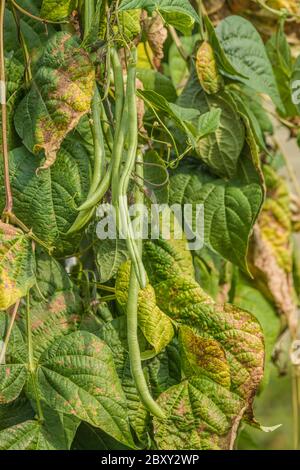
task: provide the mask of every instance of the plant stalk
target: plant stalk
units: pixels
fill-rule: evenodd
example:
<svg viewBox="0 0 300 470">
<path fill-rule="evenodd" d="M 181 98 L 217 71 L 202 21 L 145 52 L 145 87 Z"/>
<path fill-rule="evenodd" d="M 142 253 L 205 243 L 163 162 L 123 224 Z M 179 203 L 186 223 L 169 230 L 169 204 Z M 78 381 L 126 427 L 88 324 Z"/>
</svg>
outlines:
<svg viewBox="0 0 300 470">
<path fill-rule="evenodd" d="M 8 150 L 7 129 L 7 114 L 6 91 L 5 63 L 4 48 L 4 19 L 6 0 L 1 0 L 0 5 L 0 96 L 2 116 L 1 128 L 2 136 L 2 148 L 4 167 L 4 181 L 6 202 L 4 212 L 11 212 L 13 208 L 13 200 L 11 186 L 10 182 L 9 165 L 9 154 Z"/>
</svg>

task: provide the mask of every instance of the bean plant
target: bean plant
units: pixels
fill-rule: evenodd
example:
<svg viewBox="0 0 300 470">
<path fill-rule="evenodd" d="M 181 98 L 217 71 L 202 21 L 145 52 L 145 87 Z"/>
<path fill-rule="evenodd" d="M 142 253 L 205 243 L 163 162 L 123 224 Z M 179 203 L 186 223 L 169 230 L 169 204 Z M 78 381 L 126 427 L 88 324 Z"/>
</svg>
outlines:
<svg viewBox="0 0 300 470">
<path fill-rule="evenodd" d="M 282 132 L 296 148 L 300 143 L 300 3 L 296 0 L 14 0 L 0 0 L 0 98 L 1 104 L 0 219 L 0 450 L 71 450 L 86 449 L 227 450 L 236 448 L 239 432 L 246 426 L 276 432 L 254 416 L 254 399 L 268 387 L 271 364 L 275 364 L 281 375 L 291 370 L 293 385 L 294 447 L 299 449 L 300 378 L 299 327 L 300 261 L 296 234 L 300 229 L 300 188 L 291 157 L 283 143 Z"/>
</svg>

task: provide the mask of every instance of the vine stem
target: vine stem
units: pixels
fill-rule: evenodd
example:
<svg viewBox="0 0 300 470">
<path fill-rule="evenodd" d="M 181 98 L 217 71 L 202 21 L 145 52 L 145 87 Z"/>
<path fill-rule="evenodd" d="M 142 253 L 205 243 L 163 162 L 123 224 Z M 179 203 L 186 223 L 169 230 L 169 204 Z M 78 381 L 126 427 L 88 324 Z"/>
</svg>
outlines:
<svg viewBox="0 0 300 470">
<path fill-rule="evenodd" d="M 2 147 L 4 166 L 4 180 L 6 200 L 6 204 L 3 212 L 11 212 L 13 207 L 13 200 L 11 186 L 10 182 L 9 167 L 9 156 L 8 152 L 7 131 L 7 114 L 6 91 L 5 62 L 4 51 L 4 19 L 6 0 L 1 0 L 0 5 L 0 96 L 2 116 L 2 124 L 1 128 L 2 136 Z"/>
<path fill-rule="evenodd" d="M 38 386 L 36 376 L 36 367 L 34 359 L 33 349 L 32 330 L 31 326 L 30 303 L 30 294 L 28 290 L 26 301 L 26 331 L 27 339 L 28 361 L 28 368 L 31 378 L 33 390 L 37 408 L 38 417 L 40 422 L 44 422 L 44 417 L 42 409 L 41 403 Z"/>
<path fill-rule="evenodd" d="M 12 10 L 15 21 L 17 27 L 18 37 L 23 53 L 24 58 L 26 66 L 25 73 L 25 79 L 26 85 L 28 88 L 32 80 L 32 74 L 30 62 L 30 57 L 26 43 L 24 36 L 22 32 L 20 22 L 16 8 L 12 4 Z"/>
<path fill-rule="evenodd" d="M 199 31 L 200 35 L 200 39 L 203 40 L 205 39 L 205 35 L 203 21 L 203 15 L 208 15 L 208 14 L 204 5 L 203 4 L 202 0 L 198 0 L 198 12 L 200 19 Z"/>
<path fill-rule="evenodd" d="M 4 362 L 6 352 L 7 348 L 9 342 L 13 327 L 16 317 L 20 303 L 20 299 L 15 305 L 12 313 L 7 332 L 3 344 L 0 355 L 0 364 L 3 364 Z"/>
<path fill-rule="evenodd" d="M 174 27 L 172 26 L 168 26 L 168 29 L 171 36 L 174 42 L 179 53 L 183 59 L 183 60 L 187 62 L 189 57 Z"/>
</svg>

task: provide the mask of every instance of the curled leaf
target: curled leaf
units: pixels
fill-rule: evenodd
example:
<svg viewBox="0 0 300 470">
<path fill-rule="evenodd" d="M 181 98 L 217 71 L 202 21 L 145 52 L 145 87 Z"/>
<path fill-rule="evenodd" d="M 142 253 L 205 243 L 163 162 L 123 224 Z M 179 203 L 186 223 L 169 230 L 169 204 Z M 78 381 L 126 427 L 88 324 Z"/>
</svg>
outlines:
<svg viewBox="0 0 300 470">
<path fill-rule="evenodd" d="M 287 186 L 281 177 L 278 176 L 272 168 L 265 166 L 264 170 L 267 186 L 267 197 L 260 216 L 257 223 L 254 228 L 252 241 L 249 254 L 249 263 L 251 271 L 255 278 L 257 283 L 262 290 L 275 304 L 278 310 L 285 316 L 292 331 L 296 331 L 297 325 L 297 311 L 295 303 L 295 296 L 292 272 L 293 260 L 291 238 L 291 224 L 290 199 Z"/>
<path fill-rule="evenodd" d="M 213 49 L 209 43 L 205 41 L 200 46 L 198 49 L 196 59 L 196 68 L 198 77 L 201 85 L 205 92 L 209 94 L 214 94 L 218 92 L 222 89 L 223 84 L 223 80 L 218 70 L 216 61 L 214 55 Z"/>
<path fill-rule="evenodd" d="M 153 62 L 157 69 L 159 68 L 162 60 L 164 56 L 163 47 L 168 35 L 167 29 L 165 28 L 163 20 L 159 14 L 155 14 L 150 18 L 146 18 L 144 21 L 144 27 L 148 40 L 148 42 L 153 53 Z"/>
</svg>

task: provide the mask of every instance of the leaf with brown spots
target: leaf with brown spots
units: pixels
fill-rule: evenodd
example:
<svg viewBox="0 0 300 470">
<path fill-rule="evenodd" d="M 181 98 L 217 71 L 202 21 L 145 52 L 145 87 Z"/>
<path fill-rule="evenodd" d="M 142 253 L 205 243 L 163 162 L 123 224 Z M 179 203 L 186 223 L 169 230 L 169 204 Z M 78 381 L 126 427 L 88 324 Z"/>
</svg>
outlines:
<svg viewBox="0 0 300 470">
<path fill-rule="evenodd" d="M 81 117 L 89 111 L 94 88 L 95 70 L 88 54 L 78 44 L 75 38 L 66 33 L 60 32 L 53 36 L 49 41 L 41 58 L 37 64 L 37 68 L 30 91 L 18 106 L 15 117 L 15 126 L 26 147 L 34 154 L 44 150 L 45 160 L 42 169 L 48 168 L 55 162 L 57 153 L 63 140 L 70 131 L 75 128 Z"/>
<path fill-rule="evenodd" d="M 161 450 L 181 449 L 186 450 L 208 450 L 231 449 L 233 445 L 235 437 L 236 423 L 239 423 L 243 410 L 243 403 L 239 396 L 206 377 L 196 376 L 170 388 L 159 397 L 158 402 L 166 414 L 166 421 L 161 421 L 155 417 L 154 424 L 156 442 Z"/>
<path fill-rule="evenodd" d="M 33 285 L 35 281 L 34 271 L 35 267 L 35 260 L 30 239 L 23 232 L 8 224 L 5 224 L 0 221 L 0 310 L 5 310 L 17 302 L 21 297 L 25 296 L 27 292 Z"/>
<path fill-rule="evenodd" d="M 203 291 L 190 273 L 184 271 L 165 241 L 145 242 L 145 261 L 149 277 L 155 291 L 157 303 L 160 309 L 178 323 L 183 353 L 181 355 L 182 363 L 186 376 L 192 377 L 196 385 L 184 382 L 174 389 L 168 391 L 159 399 L 164 410 L 169 402 L 170 407 L 176 402 L 178 393 L 184 395 L 184 401 L 191 400 L 195 402 L 195 412 L 193 412 L 193 404 L 188 403 L 186 416 L 177 422 L 177 411 L 172 419 L 174 410 L 166 409 L 169 416 L 169 427 L 177 427 L 178 436 L 175 441 L 169 440 L 165 431 L 165 423 L 157 420 L 157 433 L 159 446 L 163 448 L 189 449 L 198 448 L 225 448 L 232 447 L 238 425 L 246 412 L 251 417 L 252 402 L 263 375 L 264 359 L 264 342 L 260 325 L 251 314 L 230 304 L 219 305 Z M 205 426 L 205 432 L 200 434 L 196 431 L 201 418 L 208 421 Z M 186 424 L 193 437 L 189 442 L 182 432 Z M 215 420 L 223 424 L 220 428 L 216 425 Z M 227 404 L 224 400 L 228 400 L 228 415 L 226 410 Z M 191 416 L 195 416 L 195 421 L 191 421 Z M 186 328 L 193 325 L 194 330 Z M 207 389 L 209 401 L 205 395 Z M 216 400 L 217 406 L 213 401 L 212 396 Z"/>
<path fill-rule="evenodd" d="M 130 432 L 126 400 L 114 364 L 112 355 L 107 345 L 93 334 L 83 331 L 78 331 L 56 340 L 40 357 L 37 373 L 40 392 L 50 407 L 58 411 L 74 416 L 100 428 L 108 434 L 126 445 L 134 446 Z"/>
</svg>

